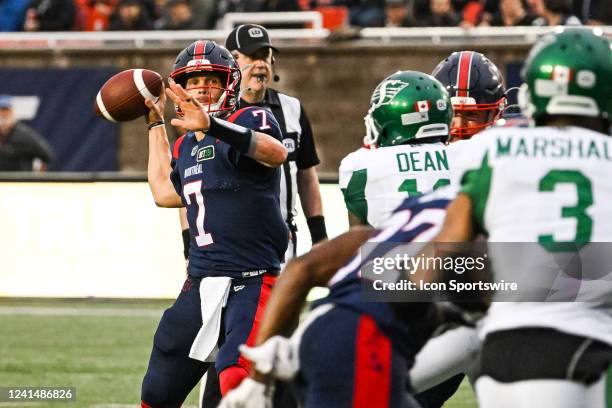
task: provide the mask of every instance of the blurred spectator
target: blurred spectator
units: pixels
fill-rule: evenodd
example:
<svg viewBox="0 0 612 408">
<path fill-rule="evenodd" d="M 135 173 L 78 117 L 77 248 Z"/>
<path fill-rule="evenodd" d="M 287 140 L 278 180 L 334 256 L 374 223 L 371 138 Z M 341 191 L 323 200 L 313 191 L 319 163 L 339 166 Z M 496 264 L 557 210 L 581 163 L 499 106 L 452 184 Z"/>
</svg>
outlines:
<svg viewBox="0 0 612 408">
<path fill-rule="evenodd" d="M 218 3 L 218 7 L 217 12 L 218 16 L 222 16 L 226 13 L 231 12 L 257 12 L 280 11 L 299 11 L 300 9 L 297 0 L 220 0 Z"/>
<path fill-rule="evenodd" d="M 186 0 L 169 0 L 166 4 L 165 15 L 160 19 L 156 21 L 155 26 L 156 29 L 167 30 L 187 30 L 196 29 L 202 27 L 197 27 L 193 17 L 193 12 L 190 3 Z"/>
<path fill-rule="evenodd" d="M 78 12 L 77 17 L 78 22 L 77 26 L 79 30 L 86 31 L 104 31 L 108 29 L 111 15 L 113 14 L 117 7 L 117 0 L 77 0 L 76 4 Z"/>
<path fill-rule="evenodd" d="M 270 12 L 289 11 L 301 11 L 301 8 L 299 4 L 298 0 L 266 0 L 264 6 L 264 11 Z"/>
<path fill-rule="evenodd" d="M 215 25 L 216 17 L 217 0 L 192 0 L 192 8 L 194 19 L 199 27 L 203 29 L 213 29 Z"/>
<path fill-rule="evenodd" d="M 20 31 L 22 30 L 25 18 L 26 10 L 29 4 L 29 0 L 0 0 L 0 32 L 7 32 Z"/>
<path fill-rule="evenodd" d="M 423 25 L 428 26 L 434 26 L 447 27 L 458 26 L 460 22 L 460 19 L 457 13 L 453 10 L 451 0 L 430 0 L 430 15 L 424 19 Z"/>
<path fill-rule="evenodd" d="M 532 10 L 537 17 L 533 22 L 532 25 L 539 26 L 574 25 L 581 25 L 581 22 L 579 18 L 571 14 L 572 10 L 571 9 L 572 0 L 527 0 Z"/>
<path fill-rule="evenodd" d="M 115 13 L 111 17 L 109 25 L 109 30 L 114 31 L 127 31 L 150 30 L 153 28 L 153 23 L 149 14 L 141 0 L 121 0 Z"/>
<path fill-rule="evenodd" d="M 54 156 L 53 150 L 45 140 L 34 129 L 23 123 L 16 120 L 13 110 L 11 97 L 7 95 L 0 95 L 0 171 L 35 171 L 40 172 L 45 171 L 49 163 L 53 160 Z"/>
<path fill-rule="evenodd" d="M 528 10 L 525 0 L 500 0 L 499 9 L 499 13 L 495 15 L 491 21 L 492 26 L 530 26 L 536 18 Z"/>
<path fill-rule="evenodd" d="M 582 21 L 590 25 L 612 25 L 612 5 L 610 4 L 610 0 L 579 0 L 574 2 L 574 14 L 581 17 Z"/>
<path fill-rule="evenodd" d="M 471 1 L 463 7 L 461 14 L 463 20 L 459 23 L 461 27 L 466 28 L 473 27 L 481 23 L 481 19 L 483 15 L 483 3 L 480 1 Z"/>
<path fill-rule="evenodd" d="M 26 12 L 26 18 L 23 26 L 25 31 L 68 31 L 72 29 L 74 23 L 76 10 L 73 0 L 33 0 Z"/>
<path fill-rule="evenodd" d="M 430 0 L 410 0 L 413 4 L 413 15 L 417 21 L 422 21 L 422 19 L 427 17 L 431 15 L 431 7 Z M 472 1 L 482 2 L 488 0 L 450 0 L 454 11 L 455 9 L 459 15 L 461 11 L 466 5 Z"/>
<path fill-rule="evenodd" d="M 387 27 L 412 27 L 417 26 L 417 24 L 413 17 L 411 8 L 407 0 L 386 0 L 385 11 L 386 18 L 385 25 Z"/>
<path fill-rule="evenodd" d="M 341 6 L 345 6 L 349 8 L 349 23 L 351 26 L 366 27 L 381 27 L 385 25 L 385 0 L 346 0 L 342 1 L 336 1 L 335 5 Z"/>
</svg>

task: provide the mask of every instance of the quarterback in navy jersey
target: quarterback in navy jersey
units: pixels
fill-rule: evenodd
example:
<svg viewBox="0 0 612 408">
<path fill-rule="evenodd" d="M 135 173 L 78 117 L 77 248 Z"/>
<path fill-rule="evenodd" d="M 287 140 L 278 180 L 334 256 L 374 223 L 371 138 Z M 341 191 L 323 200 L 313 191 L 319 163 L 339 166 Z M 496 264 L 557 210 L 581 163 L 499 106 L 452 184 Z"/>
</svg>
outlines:
<svg viewBox="0 0 612 408">
<path fill-rule="evenodd" d="M 189 254 L 188 273 L 191 277 L 226 276 L 238 278 L 260 275 L 263 269 L 276 274 L 287 245 L 288 232 L 280 211 L 279 196 L 280 169 L 264 166 L 253 159 L 238 152 L 228 144 L 213 137 L 206 137 L 199 142 L 194 132 L 189 132 L 177 140 L 173 149 L 174 166 L 171 179 L 186 208 L 191 238 Z M 269 134 L 278 140 L 282 140 L 279 126 L 271 111 L 265 108 L 248 107 L 239 110 L 229 116 L 228 122 Z"/>
<path fill-rule="evenodd" d="M 214 361 L 222 394 L 237 386 L 248 374 L 248 362 L 239 355 L 238 346 L 243 343 L 252 344 L 287 245 L 288 233 L 279 208 L 279 167 L 286 159 L 287 153 L 280 140 L 280 131 L 271 111 L 253 108 L 236 111 L 241 75 L 233 57 L 226 49 L 212 41 L 195 41 L 179 53 L 168 81 L 169 87 L 156 102 L 147 98 L 149 139 L 148 181 L 155 202 L 159 207 L 187 208 L 190 237 L 188 277 L 175 303 L 165 311 L 154 336 L 153 347 L 141 391 L 141 407 L 146 408 L 178 408 Z M 166 94 L 173 100 L 178 117 L 170 124 L 189 130 L 170 151 L 163 115 Z"/>
<path fill-rule="evenodd" d="M 272 377 L 287 380 L 298 375 L 305 407 L 419 407 L 406 393 L 407 374 L 416 354 L 437 327 L 448 315 L 440 306 L 432 303 L 391 303 L 363 301 L 361 268 L 386 252 L 396 244 L 429 241 L 442 227 L 446 208 L 456 193 L 455 187 L 447 187 L 418 198 L 406 199 L 395 211 L 381 230 L 358 227 L 330 241 L 320 244 L 308 253 L 289 262 L 270 298 L 254 347 L 241 347 L 242 355 L 253 363 L 255 369 L 252 376 L 224 398 L 221 408 L 265 407 L 266 401 L 266 382 Z M 330 294 L 315 304 L 308 317 L 289 339 L 281 337 L 301 309 L 309 290 L 315 286 L 329 286 Z"/>
</svg>

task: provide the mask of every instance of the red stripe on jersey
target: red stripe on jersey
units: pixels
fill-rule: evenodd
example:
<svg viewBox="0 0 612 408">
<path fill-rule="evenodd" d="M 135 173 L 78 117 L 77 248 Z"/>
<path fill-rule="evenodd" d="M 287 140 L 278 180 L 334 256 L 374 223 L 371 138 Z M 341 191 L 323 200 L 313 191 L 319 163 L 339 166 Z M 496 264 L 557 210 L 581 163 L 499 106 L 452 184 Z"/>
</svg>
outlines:
<svg viewBox="0 0 612 408">
<path fill-rule="evenodd" d="M 180 146 L 184 139 L 186 135 L 182 135 L 182 136 L 178 138 L 175 142 L 172 153 L 172 157 L 175 159 L 178 159 L 179 155 Z"/>
<path fill-rule="evenodd" d="M 193 59 L 202 59 L 205 52 L 206 42 L 207 41 L 197 41 L 194 48 L 194 54 Z"/>
<path fill-rule="evenodd" d="M 240 114 L 249 108 L 251 107 L 244 107 L 246 108 L 242 108 L 237 111 L 236 111 L 226 120 L 232 123 L 240 116 Z"/>
<path fill-rule="evenodd" d="M 378 328 L 375 322 L 370 316 L 362 315 L 359 321 L 356 341 L 355 372 L 355 376 L 352 408 L 388 407 L 390 402 L 391 386 L 391 362 L 392 350 L 390 341 Z"/>
<path fill-rule="evenodd" d="M 461 97 L 465 97 L 469 96 L 468 92 L 470 80 L 471 64 L 473 54 L 471 51 L 461 52 L 458 74 L 457 83 L 457 96 Z"/>
<path fill-rule="evenodd" d="M 221 395 L 224 396 L 232 390 L 238 387 L 244 379 L 248 377 L 249 373 L 246 368 L 239 366 L 230 366 L 218 373 L 219 386 L 220 386 Z"/>
<path fill-rule="evenodd" d="M 254 316 L 252 328 L 246 341 L 246 346 L 254 346 L 256 338 L 263 316 L 272 288 L 276 282 L 277 276 L 264 275 L 260 289 L 260 293 L 258 301 L 258 305 Z M 251 363 L 240 355 L 238 361 L 238 365 L 247 369 L 250 370 Z"/>
</svg>

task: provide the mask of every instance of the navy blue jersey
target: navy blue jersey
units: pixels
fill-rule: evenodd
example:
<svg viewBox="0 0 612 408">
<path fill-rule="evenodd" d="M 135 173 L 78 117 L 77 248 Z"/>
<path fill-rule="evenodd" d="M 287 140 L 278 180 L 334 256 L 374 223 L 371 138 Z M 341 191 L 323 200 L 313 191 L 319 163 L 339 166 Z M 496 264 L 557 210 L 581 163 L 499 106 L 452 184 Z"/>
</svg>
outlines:
<svg viewBox="0 0 612 408">
<path fill-rule="evenodd" d="M 441 230 L 447 207 L 456 194 L 455 187 L 448 187 L 417 198 L 408 198 L 398 207 L 376 235 L 368 240 L 369 245 L 360 249 L 359 253 L 335 274 L 329 282 L 330 294 L 316 304 L 331 303 L 344 306 L 373 317 L 379 325 L 404 354 L 411 355 L 423 345 L 430 334 L 417 323 L 430 312 L 431 304 L 423 303 L 395 304 L 380 302 L 363 301 L 361 268 L 377 257 L 383 256 L 397 246 L 410 242 L 427 242 Z"/>
<path fill-rule="evenodd" d="M 258 275 L 266 271 L 277 273 L 288 242 L 288 231 L 281 214 L 279 200 L 280 170 L 262 165 L 253 159 L 241 154 L 226 143 L 207 134 L 199 143 L 192 131 L 177 140 L 173 150 L 173 169 L 171 179 L 186 208 L 191 238 L 188 272 L 192 277 L 227 276 L 238 278 Z M 235 112 L 229 117 L 228 122 L 266 133 L 281 141 L 281 131 L 271 111 L 265 108 L 248 107 Z"/>
</svg>

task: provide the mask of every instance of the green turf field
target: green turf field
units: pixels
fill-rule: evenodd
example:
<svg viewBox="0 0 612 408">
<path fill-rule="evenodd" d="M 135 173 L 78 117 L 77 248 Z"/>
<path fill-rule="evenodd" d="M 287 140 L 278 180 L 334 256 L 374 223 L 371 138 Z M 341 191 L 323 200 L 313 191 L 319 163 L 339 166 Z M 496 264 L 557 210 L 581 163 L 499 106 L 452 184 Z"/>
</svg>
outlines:
<svg viewBox="0 0 612 408">
<path fill-rule="evenodd" d="M 0 407 L 72 407 L 121 408 L 129 406 L 139 406 L 140 384 L 146 368 L 154 331 L 163 310 L 172 301 L 49 300 L 30 300 L 0 299 L 0 386 L 32 387 L 37 386 L 76 386 L 77 401 L 69 403 L 0 403 Z M 477 407 L 469 385 L 463 384 L 459 393 L 444 407 L 461 408 Z M 185 406 L 197 406 L 197 389 L 189 397 Z"/>
</svg>

